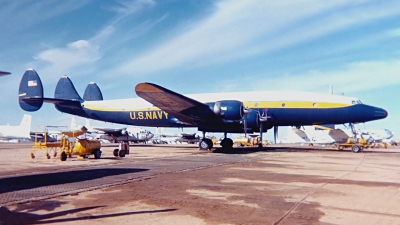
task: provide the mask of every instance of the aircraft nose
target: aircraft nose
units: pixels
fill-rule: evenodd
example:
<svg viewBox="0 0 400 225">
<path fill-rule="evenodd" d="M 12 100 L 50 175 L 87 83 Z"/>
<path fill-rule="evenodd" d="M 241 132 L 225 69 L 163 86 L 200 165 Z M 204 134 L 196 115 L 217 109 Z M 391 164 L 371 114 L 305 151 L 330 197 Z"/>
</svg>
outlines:
<svg viewBox="0 0 400 225">
<path fill-rule="evenodd" d="M 374 114 L 374 116 L 378 119 L 382 119 L 387 117 L 388 116 L 388 112 L 385 110 L 381 108 L 376 108 Z"/>
</svg>

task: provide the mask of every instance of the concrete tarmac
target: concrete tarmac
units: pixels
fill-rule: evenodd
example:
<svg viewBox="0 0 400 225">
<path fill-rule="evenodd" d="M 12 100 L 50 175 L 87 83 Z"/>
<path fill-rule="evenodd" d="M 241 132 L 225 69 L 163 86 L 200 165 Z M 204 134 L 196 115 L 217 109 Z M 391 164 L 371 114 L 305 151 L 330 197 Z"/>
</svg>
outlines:
<svg viewBox="0 0 400 225">
<path fill-rule="evenodd" d="M 199 151 L 196 145 L 131 145 L 131 154 L 123 158 L 113 156 L 111 151 L 118 146 L 108 145 L 102 147 L 103 154 L 101 159 L 88 158 L 79 159 L 74 156 L 63 162 L 56 158 L 47 159 L 44 154 L 39 152 L 35 154 L 35 159 L 30 158 L 31 143 L 0 143 L 0 224 L 106 224 L 400 224 L 400 148 L 394 147 L 387 149 L 367 149 L 361 153 L 353 153 L 349 150 L 342 151 L 320 147 L 303 147 L 296 145 L 272 145 L 263 149 L 251 148 L 235 148 L 227 153 L 218 148 L 211 152 Z"/>
</svg>

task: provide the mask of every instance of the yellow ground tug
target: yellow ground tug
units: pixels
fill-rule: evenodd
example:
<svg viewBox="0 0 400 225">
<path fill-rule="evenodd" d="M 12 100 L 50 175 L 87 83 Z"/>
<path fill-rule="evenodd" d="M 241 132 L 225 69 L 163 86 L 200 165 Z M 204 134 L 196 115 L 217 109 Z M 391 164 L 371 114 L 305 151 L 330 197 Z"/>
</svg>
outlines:
<svg viewBox="0 0 400 225">
<path fill-rule="evenodd" d="M 234 144 L 239 147 L 248 146 L 252 146 L 250 147 L 257 146 L 258 146 L 260 141 L 260 137 L 257 135 L 248 135 L 251 137 L 240 136 L 235 139 Z M 264 140 L 262 143 L 263 148 L 269 144 L 268 141 Z"/>
<path fill-rule="evenodd" d="M 369 144 L 366 142 L 368 141 L 363 138 L 357 138 L 355 142 L 355 138 L 349 137 L 351 138 L 348 138 L 346 143 L 337 144 L 337 148 L 338 150 L 342 150 L 346 148 L 351 148 L 351 151 L 355 153 L 359 153 L 359 152 L 363 151 L 364 148 L 369 148 Z"/>
<path fill-rule="evenodd" d="M 44 140 L 35 138 L 33 149 L 31 151 L 31 158 L 35 158 L 34 152 L 40 151 L 45 153 L 47 158 L 50 159 L 50 152 L 53 151 L 53 156 L 56 157 L 58 152 L 61 161 L 66 161 L 67 157 L 71 157 L 73 155 L 78 155 L 78 158 L 84 158 L 89 155 L 94 155 L 94 158 L 97 159 L 101 158 L 101 145 L 100 141 L 96 140 L 90 140 L 85 137 L 78 137 L 86 133 L 87 129 L 84 127 L 79 131 L 61 131 L 60 133 L 61 137 L 59 141 L 49 142 L 46 137 L 46 128 L 44 134 Z"/>
</svg>

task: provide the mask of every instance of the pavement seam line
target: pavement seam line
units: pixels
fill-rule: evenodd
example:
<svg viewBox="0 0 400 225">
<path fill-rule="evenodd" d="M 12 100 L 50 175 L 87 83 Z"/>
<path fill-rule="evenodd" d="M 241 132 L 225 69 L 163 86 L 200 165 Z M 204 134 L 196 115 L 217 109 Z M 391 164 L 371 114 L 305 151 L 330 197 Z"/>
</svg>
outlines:
<svg viewBox="0 0 400 225">
<path fill-rule="evenodd" d="M 306 195 L 299 201 L 282 217 L 276 222 L 275 221 L 274 225 L 280 224 L 279 223 L 295 210 L 306 198 L 313 194 L 318 190 L 327 185 L 331 183 L 332 182 L 327 182 L 317 187 Z M 351 171 L 341 176 L 337 177 L 332 180 L 335 180 L 340 179 L 352 173 L 356 172 L 359 166 L 363 163 L 365 158 L 365 154 L 364 153 L 360 163 L 358 163 L 356 167 Z"/>
</svg>

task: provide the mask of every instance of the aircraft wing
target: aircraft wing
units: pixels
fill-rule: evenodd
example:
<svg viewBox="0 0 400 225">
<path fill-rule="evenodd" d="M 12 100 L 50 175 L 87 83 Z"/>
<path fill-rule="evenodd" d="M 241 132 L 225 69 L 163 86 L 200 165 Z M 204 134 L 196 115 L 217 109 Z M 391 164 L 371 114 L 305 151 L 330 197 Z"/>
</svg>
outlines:
<svg viewBox="0 0 400 225">
<path fill-rule="evenodd" d="M 182 122 L 186 124 L 197 125 L 202 123 L 217 122 L 223 121 L 205 104 L 190 98 L 167 89 L 155 84 L 149 83 L 140 83 L 136 85 L 135 90 L 138 96 L 146 100 L 151 103 L 155 106 L 161 109 L 170 114 Z"/>
<path fill-rule="evenodd" d="M 193 134 L 181 133 L 181 136 L 185 138 L 196 138 L 196 133 Z"/>
<path fill-rule="evenodd" d="M 120 136 L 122 135 L 122 131 L 126 129 L 124 128 L 93 128 L 93 129 L 101 131 L 108 135 L 112 135 L 116 137 Z"/>
<path fill-rule="evenodd" d="M 343 130 L 339 129 L 329 130 L 329 135 L 336 141 L 334 142 L 338 142 L 341 143 L 346 142 L 349 137 Z"/>
</svg>

